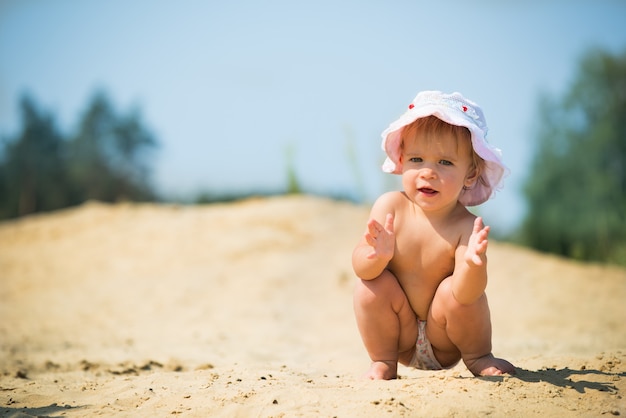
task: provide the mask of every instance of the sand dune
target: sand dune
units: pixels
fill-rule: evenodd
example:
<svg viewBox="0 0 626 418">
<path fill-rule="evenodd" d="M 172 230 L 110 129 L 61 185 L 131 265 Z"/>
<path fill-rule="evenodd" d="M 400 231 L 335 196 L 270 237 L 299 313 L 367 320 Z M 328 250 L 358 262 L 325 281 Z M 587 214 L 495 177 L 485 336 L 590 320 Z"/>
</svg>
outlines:
<svg viewBox="0 0 626 418">
<path fill-rule="evenodd" d="M 314 416 L 340 417 L 403 416 L 607 416 L 626 415 L 626 270 L 573 262 L 496 242 L 489 243 L 489 294 L 494 330 L 494 353 L 515 363 L 519 369 L 516 377 L 475 378 L 461 365 L 449 371 L 429 372 L 400 368 L 401 379 L 389 382 L 368 382 L 359 377 L 369 364 L 352 315 L 351 292 L 354 280 L 349 255 L 366 222 L 368 208 L 313 197 L 299 196 L 250 200 L 238 203 L 187 207 L 183 206 L 87 203 L 81 207 L 0 224 L 0 416 L 174 416 L 273 417 Z"/>
</svg>

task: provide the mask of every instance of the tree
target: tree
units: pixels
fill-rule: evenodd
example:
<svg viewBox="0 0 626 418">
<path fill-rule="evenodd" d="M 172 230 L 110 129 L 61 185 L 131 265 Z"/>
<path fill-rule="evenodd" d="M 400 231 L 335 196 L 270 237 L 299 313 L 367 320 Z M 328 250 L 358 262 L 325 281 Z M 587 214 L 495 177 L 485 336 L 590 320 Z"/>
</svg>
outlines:
<svg viewBox="0 0 626 418">
<path fill-rule="evenodd" d="M 90 199 L 112 202 L 122 200 L 153 200 L 157 197 L 149 183 L 149 151 L 157 145 L 155 139 L 143 125 L 138 110 L 118 116 L 104 93 L 98 92 L 93 97 L 79 122 L 77 132 L 68 140 L 56 128 L 52 117 L 40 111 L 35 104 L 33 99 L 26 95 L 20 101 L 22 124 L 20 132 L 14 137 L 5 139 L 0 150 L 0 218 L 8 218 L 75 205 Z"/>
<path fill-rule="evenodd" d="M 587 261 L 592 260 L 626 264 L 626 51 L 618 56 L 599 50 L 592 50 L 583 56 L 576 79 L 561 100 L 543 96 L 539 109 L 540 128 L 537 138 L 537 151 L 524 192 L 528 202 L 529 211 L 521 227 L 521 235 L 523 242 L 537 249 Z"/>
<path fill-rule="evenodd" d="M 57 130 L 50 116 L 39 111 L 30 96 L 24 95 L 21 99 L 20 104 L 22 123 L 22 130 L 13 141 L 7 143 L 1 171 L 2 191 L 0 214 L 4 217 L 12 217 L 24 215 L 40 211 L 57 209 L 67 205 L 67 177 L 65 169 L 65 144 L 62 137 Z"/>
<path fill-rule="evenodd" d="M 116 115 L 106 95 L 102 92 L 97 92 L 93 97 L 79 124 L 78 132 L 70 142 L 71 171 L 72 177 L 82 194 L 80 200 L 96 199 L 105 201 L 132 200 L 151 200 L 156 197 L 149 183 L 149 169 L 146 158 L 148 150 L 156 145 L 155 139 L 143 126 L 138 112 L 120 116 Z"/>
</svg>

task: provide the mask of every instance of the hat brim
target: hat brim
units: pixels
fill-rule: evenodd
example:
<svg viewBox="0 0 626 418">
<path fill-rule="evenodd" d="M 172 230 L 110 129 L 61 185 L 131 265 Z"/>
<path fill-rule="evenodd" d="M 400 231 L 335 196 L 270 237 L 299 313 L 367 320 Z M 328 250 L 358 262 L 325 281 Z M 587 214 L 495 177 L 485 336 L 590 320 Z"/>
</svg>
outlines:
<svg viewBox="0 0 626 418">
<path fill-rule="evenodd" d="M 403 173 L 400 159 L 401 153 L 401 134 L 404 127 L 423 117 L 434 116 L 452 125 L 465 127 L 470 131 L 472 146 L 475 152 L 486 162 L 485 171 L 481 174 L 485 184 L 478 182 L 472 187 L 461 194 L 459 201 L 466 206 L 473 206 L 483 203 L 490 198 L 495 191 L 501 188 L 501 181 L 508 170 L 503 163 L 500 150 L 490 145 L 485 138 L 486 132 L 486 124 L 483 129 L 460 109 L 456 110 L 439 104 L 426 104 L 411 108 L 389 126 L 382 134 L 382 148 L 388 156 L 382 168 L 386 173 L 399 174 Z M 480 108 L 474 103 L 467 101 L 474 108 Z"/>
</svg>

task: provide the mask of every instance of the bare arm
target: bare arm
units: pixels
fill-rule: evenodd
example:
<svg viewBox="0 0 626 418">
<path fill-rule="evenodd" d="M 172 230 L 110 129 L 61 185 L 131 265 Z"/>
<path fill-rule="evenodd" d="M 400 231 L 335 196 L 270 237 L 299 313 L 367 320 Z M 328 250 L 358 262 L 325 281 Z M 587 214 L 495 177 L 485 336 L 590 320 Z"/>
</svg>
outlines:
<svg viewBox="0 0 626 418">
<path fill-rule="evenodd" d="M 372 208 L 366 230 L 353 252 L 352 257 L 352 262 L 355 273 L 358 277 L 364 280 L 370 280 L 379 276 L 387 266 L 394 254 L 395 248 L 394 218 L 393 199 L 391 193 L 380 197 L 375 203 Z"/>
<path fill-rule="evenodd" d="M 455 254 L 456 261 L 452 284 L 452 290 L 455 297 L 460 304 L 470 304 L 476 301 L 485 291 L 487 284 L 487 258 L 486 254 L 488 242 L 489 227 L 483 225 L 482 218 L 479 217 L 475 219 L 472 232 L 466 245 L 459 245 Z"/>
</svg>

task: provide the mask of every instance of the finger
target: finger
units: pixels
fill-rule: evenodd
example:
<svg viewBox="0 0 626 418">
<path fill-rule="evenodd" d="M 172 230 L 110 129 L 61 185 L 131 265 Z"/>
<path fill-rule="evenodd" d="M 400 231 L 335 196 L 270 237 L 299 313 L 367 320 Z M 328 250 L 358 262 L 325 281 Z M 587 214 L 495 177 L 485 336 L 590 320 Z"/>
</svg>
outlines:
<svg viewBox="0 0 626 418">
<path fill-rule="evenodd" d="M 482 260 L 479 255 L 475 254 L 472 258 L 472 262 L 477 266 L 481 266 L 483 264 Z"/>
<path fill-rule="evenodd" d="M 367 225 L 368 229 L 369 232 L 376 235 L 382 230 L 382 227 L 375 219 L 371 219 L 368 223 Z"/>
<path fill-rule="evenodd" d="M 483 228 L 483 229 L 477 232 L 476 234 L 478 238 L 479 241 L 486 240 L 488 237 L 489 229 L 487 228 Z"/>
<path fill-rule="evenodd" d="M 483 230 L 483 222 L 482 217 L 477 217 L 474 222 L 473 231 L 474 233 L 478 233 L 482 228 Z"/>
<path fill-rule="evenodd" d="M 394 215 L 390 213 L 386 215 L 385 230 L 389 232 L 389 233 L 393 233 L 394 231 Z"/>
</svg>

